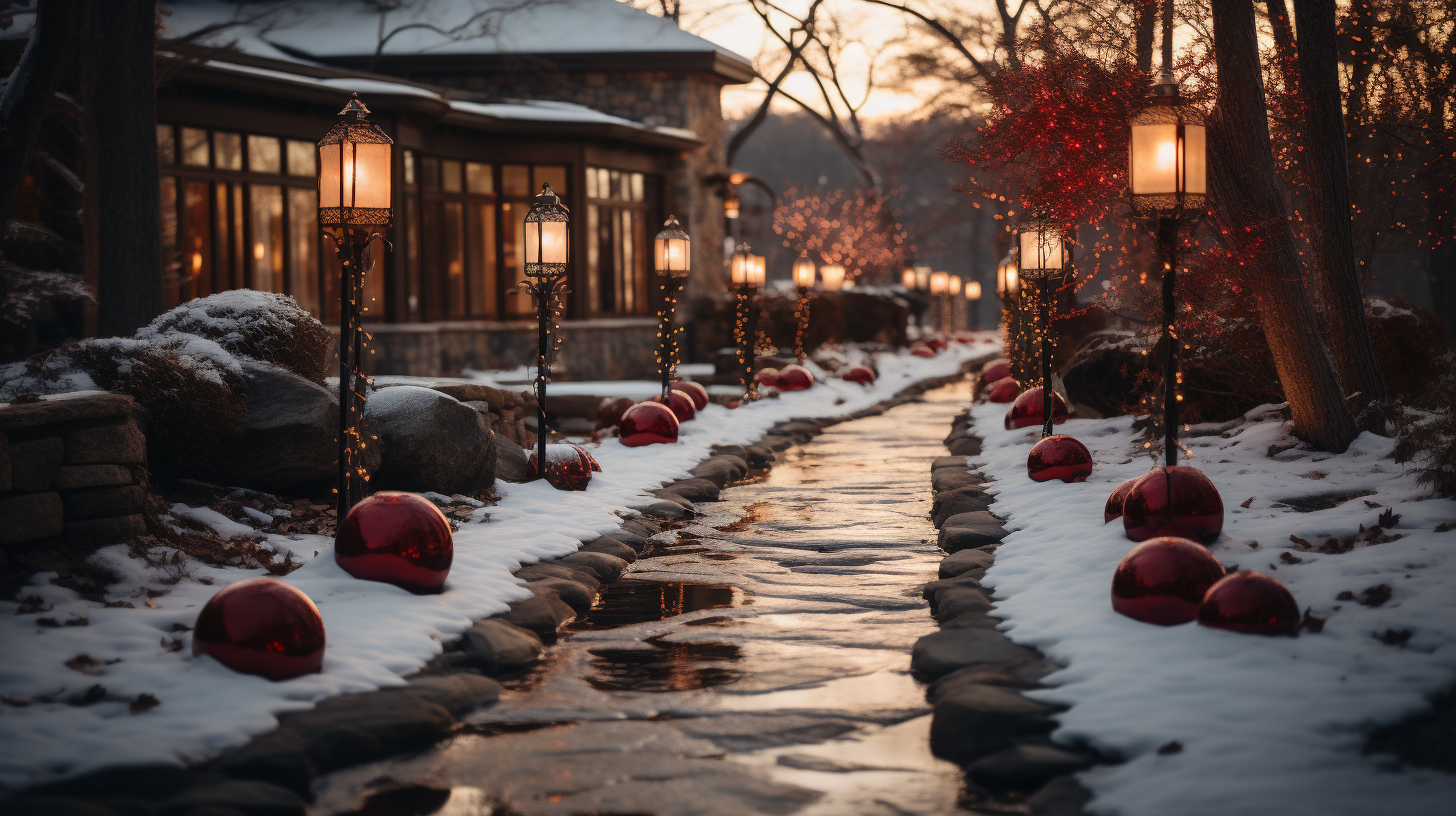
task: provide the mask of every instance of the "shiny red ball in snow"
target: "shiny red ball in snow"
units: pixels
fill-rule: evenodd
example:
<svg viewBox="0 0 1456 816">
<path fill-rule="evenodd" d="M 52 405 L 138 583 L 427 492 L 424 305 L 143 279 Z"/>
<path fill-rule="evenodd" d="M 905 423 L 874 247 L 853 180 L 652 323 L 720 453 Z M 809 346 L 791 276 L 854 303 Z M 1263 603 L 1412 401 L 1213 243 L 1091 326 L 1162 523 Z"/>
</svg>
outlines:
<svg viewBox="0 0 1456 816">
<path fill-rule="evenodd" d="M 1208 589 L 1198 610 L 1197 619 L 1200 625 L 1249 634 L 1272 635 L 1296 635 L 1301 622 L 1299 607 L 1289 590 L 1278 580 L 1268 575 L 1249 570 L 1226 576 Z"/>
<path fill-rule="evenodd" d="M 867 366 L 860 365 L 851 368 L 842 376 L 845 381 L 853 382 L 865 385 L 873 384 L 876 379 L 875 372 Z"/>
<path fill-rule="evenodd" d="M 1120 485 L 1109 495 L 1104 508 L 1104 524 L 1121 517 L 1123 513 L 1123 505 L 1126 497 L 1136 482 L 1143 477 L 1139 476 L 1125 481 Z"/>
<path fill-rule="evenodd" d="M 320 671 L 325 647 L 325 631 L 321 616 L 309 597 L 294 586 L 274 578 L 260 577 L 242 580 L 219 591 L 205 603 L 194 625 L 192 652 L 196 656 L 207 654 L 237 672 L 262 676 L 272 680 L 282 680 Z"/>
<path fill-rule="evenodd" d="M 911 349 L 911 354 L 918 357 L 925 358 L 930 358 L 936 356 L 936 350 L 932 347 L 924 343 L 916 343 Z"/>
<path fill-rule="evenodd" d="M 1004 423 L 1007 430 L 1040 425 L 1044 425 L 1042 387 L 1033 387 L 1017 397 L 1006 415 Z M 1067 405 L 1060 395 L 1053 391 L 1052 398 L 1053 424 L 1063 424 L 1068 418 Z"/>
<path fill-rule="evenodd" d="M 1010 377 L 1012 374 L 1008 361 L 1004 359 L 989 361 L 982 368 L 980 375 L 980 381 L 985 384 L 993 384 L 1000 380 Z"/>
<path fill-rule="evenodd" d="M 1075 438 L 1065 435 L 1055 435 L 1040 440 L 1030 451 L 1027 464 L 1029 477 L 1034 481 L 1041 482 L 1057 479 L 1068 483 L 1084 481 L 1093 470 L 1093 460 L 1087 448 Z"/>
<path fill-rule="evenodd" d="M 758 371 L 755 377 L 756 382 L 761 386 L 768 387 L 773 387 L 777 385 L 777 378 L 780 370 L 773 368 L 765 368 Z"/>
<path fill-rule="evenodd" d="M 418 494 L 395 491 L 381 491 L 363 499 L 352 507 L 339 527 L 335 539 L 335 559 L 345 571 L 357 578 L 391 583 L 414 591 L 436 590 L 443 586 L 453 561 L 453 537 L 448 521 L 436 505 Z"/>
<path fill-rule="evenodd" d="M 1180 537 L 1164 536 L 1148 540 L 1133 548 L 1120 562 L 1114 573 L 1111 590 L 1112 604 L 1114 611 L 1145 623 L 1168 626 L 1190 622 L 1197 617 L 1206 592 L 1224 576 L 1224 569 L 1217 559 L 1198 543 Z"/>
<path fill-rule="evenodd" d="M 989 386 L 986 398 L 989 402 L 1000 403 L 1013 402 L 1020 393 L 1020 386 L 1017 380 L 1010 377 L 1005 377 Z"/>
<path fill-rule="evenodd" d="M 804 367 L 796 364 L 790 364 L 781 369 L 777 376 L 777 388 L 781 391 L 789 391 L 806 390 L 814 384 L 814 378 L 811 372 Z"/>
<path fill-rule="evenodd" d="M 656 402 L 643 402 L 632 406 L 624 413 L 618 426 L 620 439 L 623 445 L 633 447 L 664 443 L 673 443 L 677 441 L 679 430 L 679 421 L 672 411 L 666 406 Z"/>
<path fill-rule="evenodd" d="M 1159 535 L 1176 535 L 1208 543 L 1220 534 L 1223 522 L 1223 506 L 1218 491 L 1207 477 L 1195 468 L 1184 466 L 1160 467 L 1139 478 L 1128 492 L 1122 504 L 1122 516 L 1126 534 L 1132 541 L 1142 541 Z"/>
<path fill-rule="evenodd" d="M 666 404 L 680 423 L 695 419 L 696 411 L 692 397 L 681 391 L 673 390 L 668 395 Z M 660 394 L 651 398 L 652 402 L 662 403 L 663 399 Z"/>
<path fill-rule="evenodd" d="M 686 394 L 692 399 L 695 409 L 700 411 L 706 407 L 710 401 L 710 396 L 706 388 L 697 382 L 685 381 L 674 381 L 671 386 L 672 390 L 680 391 Z"/>
<path fill-rule="evenodd" d="M 592 472 L 600 472 L 600 467 L 589 453 L 578 446 L 570 444 L 547 444 L 546 455 L 547 466 L 545 472 L 546 481 L 558 490 L 585 490 L 590 482 Z M 533 451 L 528 461 L 528 467 L 532 473 L 539 472 L 538 455 Z"/>
</svg>

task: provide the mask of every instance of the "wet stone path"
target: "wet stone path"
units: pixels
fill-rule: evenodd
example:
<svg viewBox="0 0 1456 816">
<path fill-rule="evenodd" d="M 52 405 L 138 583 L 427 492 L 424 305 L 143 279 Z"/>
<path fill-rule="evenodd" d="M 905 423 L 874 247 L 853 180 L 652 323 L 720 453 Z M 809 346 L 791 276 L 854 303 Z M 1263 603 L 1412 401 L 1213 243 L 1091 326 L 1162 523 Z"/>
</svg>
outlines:
<svg viewBox="0 0 1456 816">
<path fill-rule="evenodd" d="M 920 593 L 942 558 L 930 520 L 929 460 L 945 453 L 940 440 L 952 417 L 969 399 L 962 384 L 938 389 L 881 415 L 831 426 L 807 445 L 789 449 L 761 480 L 728 488 L 704 515 L 659 536 L 657 542 L 550 651 L 547 661 L 511 683 L 498 704 L 466 718 L 469 729 L 426 753 L 339 772 L 320 781 L 312 812 L 413 815 L 660 814 L 668 816 L 955 814 L 964 779 L 959 767 L 930 756 L 925 691 L 909 675 L 909 652 L 916 639 L 936 629 Z"/>
</svg>

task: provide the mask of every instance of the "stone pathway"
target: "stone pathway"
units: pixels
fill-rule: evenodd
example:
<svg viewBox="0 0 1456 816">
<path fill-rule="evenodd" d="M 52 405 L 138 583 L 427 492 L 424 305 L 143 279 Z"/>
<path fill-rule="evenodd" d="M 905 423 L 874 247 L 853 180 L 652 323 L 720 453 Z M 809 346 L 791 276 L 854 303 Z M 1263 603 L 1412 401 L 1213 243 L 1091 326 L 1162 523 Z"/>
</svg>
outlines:
<svg viewBox="0 0 1456 816">
<path fill-rule="evenodd" d="M 462 718 L 467 730 L 421 755 L 347 769 L 318 780 L 312 813 L 509 814 L 854 814 L 959 814 L 965 786 L 960 768 L 930 755 L 930 706 L 909 671 L 911 646 L 936 627 L 920 594 L 943 559 L 930 518 L 929 465 L 944 452 L 941 436 L 970 397 L 965 383 L 929 391 L 922 400 L 828 428 L 809 445 L 789 449 L 763 481 L 727 488 L 718 503 L 699 503 L 705 514 L 658 536 L 650 549 L 550 651 L 547 662 L 511 682 L 498 704 Z"/>
</svg>

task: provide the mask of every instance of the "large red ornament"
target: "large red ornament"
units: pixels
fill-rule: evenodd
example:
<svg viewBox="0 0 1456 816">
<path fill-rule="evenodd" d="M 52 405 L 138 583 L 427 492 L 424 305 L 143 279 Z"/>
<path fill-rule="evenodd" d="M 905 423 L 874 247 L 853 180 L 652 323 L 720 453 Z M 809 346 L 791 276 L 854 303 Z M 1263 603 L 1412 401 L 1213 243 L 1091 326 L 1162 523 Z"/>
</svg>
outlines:
<svg viewBox="0 0 1456 816">
<path fill-rule="evenodd" d="M 932 347 L 924 343 L 916 343 L 911 349 L 911 354 L 918 357 L 925 358 L 930 358 L 935 356 L 936 352 Z"/>
<path fill-rule="evenodd" d="M 219 591 L 204 605 L 195 623 L 192 648 L 193 656 L 207 654 L 235 671 L 280 680 L 320 671 L 325 647 L 325 631 L 321 616 L 308 596 L 293 586 L 275 578 L 260 577 L 242 580 Z"/>
<path fill-rule="evenodd" d="M 685 422 L 695 418 L 696 412 L 692 398 L 684 392 L 673 390 L 668 395 L 666 403 L 679 422 Z M 653 402 L 662 403 L 663 399 L 660 394 L 652 398 Z"/>
<path fill-rule="evenodd" d="M 1017 397 L 1006 415 L 1004 423 L 1007 430 L 1044 424 L 1042 387 L 1033 387 Z M 1060 424 L 1067 420 L 1068 410 L 1065 401 L 1054 390 L 1052 397 L 1053 423 Z"/>
<path fill-rule="evenodd" d="M 1001 359 L 991 361 L 984 365 L 981 371 L 980 378 L 981 383 L 986 384 L 993 384 L 1012 375 L 1008 361 Z"/>
<path fill-rule="evenodd" d="M 776 386 L 781 391 L 793 391 L 809 389 L 814 383 L 814 378 L 811 372 L 802 366 L 795 364 L 791 364 L 786 366 L 778 372 Z"/>
<path fill-rule="evenodd" d="M 1122 560 L 1114 572 L 1111 591 L 1113 611 L 1143 622 L 1166 626 L 1188 623 L 1197 617 L 1206 592 L 1225 575 L 1223 567 L 1205 548 L 1194 542 L 1183 538 L 1164 536 L 1146 541 L 1133 548 Z"/>
<path fill-rule="evenodd" d="M 383 490 L 365 498 L 351 508 L 337 531 L 335 539 L 335 559 L 343 569 L 356 578 L 386 582 L 416 591 L 438 590 L 444 583 L 453 561 L 453 537 L 448 521 L 436 505 L 418 494 Z"/>
<path fill-rule="evenodd" d="M 1143 477 L 1137 476 L 1124 482 L 1115 489 L 1109 496 L 1105 505 L 1104 514 L 1104 524 L 1123 516 L 1123 505 L 1126 497 L 1136 482 Z"/>
<path fill-rule="evenodd" d="M 937 352 L 943 351 L 950 347 L 949 345 L 944 339 L 936 337 L 925 341 L 928 346 Z"/>
<path fill-rule="evenodd" d="M 777 385 L 778 369 L 770 368 L 765 368 L 757 372 L 755 379 L 759 385 L 766 387 L 773 387 Z"/>
<path fill-rule="evenodd" d="M 696 410 L 703 410 L 710 401 L 710 395 L 704 386 L 698 383 L 689 381 L 676 381 L 671 384 L 671 389 L 683 392 L 691 398 Z"/>
<path fill-rule="evenodd" d="M 624 397 L 604 400 L 598 411 L 597 424 L 599 428 L 606 428 L 618 425 L 624 412 L 635 403 L 632 399 Z"/>
<path fill-rule="evenodd" d="M 576 445 L 568 444 L 548 444 L 546 450 L 547 466 L 545 472 L 545 477 L 548 483 L 559 490 L 585 490 L 591 479 L 591 472 L 600 472 L 600 467 L 586 451 Z M 529 468 L 534 472 L 539 470 L 537 453 L 533 452 L 529 459 Z"/>
<path fill-rule="evenodd" d="M 1041 482 L 1057 479 L 1069 483 L 1084 481 L 1093 470 L 1093 460 L 1087 448 L 1075 438 L 1065 435 L 1055 435 L 1040 440 L 1030 451 L 1027 465 L 1030 479 Z"/>
<path fill-rule="evenodd" d="M 1272 635 L 1296 635 L 1302 620 L 1298 605 L 1290 592 L 1279 580 L 1265 574 L 1249 571 L 1243 571 L 1225 577 L 1208 589 L 1197 612 L 1197 620 L 1201 625 L 1249 634 Z"/>
<path fill-rule="evenodd" d="M 1122 503 L 1122 515 L 1126 534 L 1132 541 L 1142 541 L 1160 535 L 1180 536 L 1208 543 L 1220 534 L 1223 522 L 1223 506 L 1217 489 L 1199 470 L 1185 466 L 1170 466 L 1156 469 L 1139 478 L 1128 491 Z"/>
<path fill-rule="evenodd" d="M 619 437 L 623 445 L 631 447 L 662 443 L 673 443 L 677 441 L 679 430 L 679 420 L 668 407 L 656 402 L 643 402 L 632 406 L 623 415 L 619 424 Z"/>
<path fill-rule="evenodd" d="M 865 385 L 873 384 L 876 379 L 874 371 L 867 366 L 854 366 L 843 375 L 843 380 L 858 383 Z"/>
<path fill-rule="evenodd" d="M 1020 393 L 1019 383 L 1013 378 L 1005 377 L 991 385 L 987 393 L 987 400 L 996 403 L 1005 403 L 1014 401 Z"/>
</svg>

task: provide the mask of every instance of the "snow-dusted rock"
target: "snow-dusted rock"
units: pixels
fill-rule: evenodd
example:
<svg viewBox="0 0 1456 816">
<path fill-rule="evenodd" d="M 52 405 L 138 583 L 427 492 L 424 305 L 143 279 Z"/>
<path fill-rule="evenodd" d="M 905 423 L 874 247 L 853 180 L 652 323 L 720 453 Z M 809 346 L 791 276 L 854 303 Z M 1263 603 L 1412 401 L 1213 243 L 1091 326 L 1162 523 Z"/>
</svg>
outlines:
<svg viewBox="0 0 1456 816">
<path fill-rule="evenodd" d="M 462 660 L 488 674 L 504 674 L 524 668 L 538 661 L 545 651 L 540 637 L 532 631 L 505 621 L 493 618 L 476 622 L 464 635 L 465 648 L 460 655 Z"/>
<path fill-rule="evenodd" d="M 239 426 L 240 436 L 233 454 L 221 461 L 219 479 L 229 483 L 275 493 L 288 493 L 337 480 L 338 401 L 335 392 L 280 367 L 264 363 L 245 361 L 241 364 L 248 383 L 247 404 L 249 417 Z M 365 449 L 365 466 L 371 470 L 379 463 L 378 446 Z"/>
<path fill-rule="evenodd" d="M 321 383 L 325 375 L 333 341 L 328 330 L 289 296 L 252 290 L 241 289 L 226 291 L 187 302 L 161 315 L 137 332 L 137 339 L 147 339 L 190 335 L 213 341 L 235 357 L 278 365 L 310 380 Z"/>
<path fill-rule="evenodd" d="M 394 386 L 372 394 L 366 405 L 366 419 L 369 429 L 383 447 L 383 458 L 373 484 L 376 489 L 391 489 L 472 494 L 491 488 L 494 484 L 497 455 L 496 439 L 481 414 L 451 397 L 435 390 L 413 386 Z"/>
</svg>

